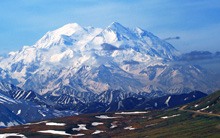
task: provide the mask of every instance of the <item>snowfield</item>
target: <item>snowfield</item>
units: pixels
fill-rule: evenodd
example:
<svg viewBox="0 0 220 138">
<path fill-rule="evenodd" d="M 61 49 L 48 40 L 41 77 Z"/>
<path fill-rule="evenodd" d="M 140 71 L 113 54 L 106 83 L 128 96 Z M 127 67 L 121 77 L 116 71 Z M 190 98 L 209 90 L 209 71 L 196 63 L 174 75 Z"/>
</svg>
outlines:
<svg viewBox="0 0 220 138">
<path fill-rule="evenodd" d="M 200 105 L 197 104 L 193 107 L 198 107 Z"/>
<path fill-rule="evenodd" d="M 15 115 L 17 115 L 21 114 L 21 110 L 18 110 L 17 114 Z"/>
<path fill-rule="evenodd" d="M 91 134 L 94 135 L 99 134 L 105 132 L 105 131 L 100 130 L 96 130 L 96 131 Z"/>
<path fill-rule="evenodd" d="M 140 111 L 137 111 L 133 112 L 119 112 L 114 114 L 118 114 L 125 115 L 134 114 L 143 114 L 148 113 L 150 112 Z"/>
<path fill-rule="evenodd" d="M 166 105 L 169 106 L 169 102 L 171 98 L 171 96 L 169 96 L 167 100 L 165 102 Z"/>
<path fill-rule="evenodd" d="M 4 134 L 0 134 L 0 138 L 14 137 L 15 137 L 28 138 L 22 134 L 14 133 L 6 133 Z"/>
<path fill-rule="evenodd" d="M 196 111 L 203 111 L 209 108 L 209 106 L 206 107 L 199 110 Z"/>
<path fill-rule="evenodd" d="M 40 131 L 37 132 L 41 133 L 44 133 L 58 135 L 72 135 L 70 134 L 69 134 L 64 131 L 50 130 L 44 130 Z"/>
<path fill-rule="evenodd" d="M 96 118 L 103 119 L 110 119 L 121 118 L 123 116 L 110 117 L 106 115 L 101 115 L 99 116 L 95 116 Z"/>
<path fill-rule="evenodd" d="M 174 115 L 161 117 L 162 119 L 166 119 L 176 117 L 181 115 L 182 114 L 178 114 Z"/>
<path fill-rule="evenodd" d="M 93 122 L 92 125 L 93 126 L 103 125 L 105 123 L 99 122 Z"/>
<path fill-rule="evenodd" d="M 63 123 L 59 123 L 51 122 L 47 122 L 46 125 L 51 126 L 65 126 L 67 124 Z"/>
<path fill-rule="evenodd" d="M 131 126 L 127 126 L 129 127 L 125 127 L 124 129 L 131 130 L 135 130 L 135 128 Z"/>
<path fill-rule="evenodd" d="M 86 128 L 86 124 L 78 124 L 79 127 L 77 128 L 72 128 L 73 131 L 78 131 L 85 130 L 89 130 Z"/>
<path fill-rule="evenodd" d="M 115 121 L 111 123 L 111 127 L 110 128 L 112 129 L 118 127 L 116 124 L 119 122 L 117 121 Z"/>
</svg>

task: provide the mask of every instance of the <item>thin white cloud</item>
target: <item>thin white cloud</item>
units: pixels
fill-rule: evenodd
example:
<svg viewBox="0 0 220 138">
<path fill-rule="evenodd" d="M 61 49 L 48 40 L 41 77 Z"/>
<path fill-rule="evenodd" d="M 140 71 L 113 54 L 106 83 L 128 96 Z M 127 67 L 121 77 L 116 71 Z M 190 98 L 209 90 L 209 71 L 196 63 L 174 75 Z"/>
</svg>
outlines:
<svg viewBox="0 0 220 138">
<path fill-rule="evenodd" d="M 170 31 L 165 31 L 168 33 L 160 33 L 159 36 L 163 38 L 167 37 L 168 36 L 180 36 L 181 39 L 173 41 L 168 41 L 172 44 L 179 50 L 182 52 L 188 52 L 196 50 L 207 50 L 212 52 L 219 51 L 220 51 L 220 41 L 219 37 L 220 31 L 220 24 L 211 24 L 213 25 L 202 27 L 204 28 L 198 28 L 189 30 L 181 31 L 177 31 L 173 30 L 169 32 Z"/>
</svg>

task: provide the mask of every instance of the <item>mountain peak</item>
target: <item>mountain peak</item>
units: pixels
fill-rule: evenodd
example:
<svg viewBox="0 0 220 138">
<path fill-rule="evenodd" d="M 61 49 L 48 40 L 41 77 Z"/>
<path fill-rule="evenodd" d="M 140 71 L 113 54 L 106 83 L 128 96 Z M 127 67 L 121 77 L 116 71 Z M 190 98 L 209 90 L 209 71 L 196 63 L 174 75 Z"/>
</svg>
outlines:
<svg viewBox="0 0 220 138">
<path fill-rule="evenodd" d="M 135 30 L 138 34 L 141 34 L 145 32 L 142 28 L 136 27 Z"/>
<path fill-rule="evenodd" d="M 68 24 L 67 24 L 60 28 L 54 31 L 53 32 L 60 35 L 65 35 L 69 36 L 78 31 L 82 31 L 83 30 L 83 26 L 82 28 L 79 24 L 75 23 L 70 23 Z"/>
<path fill-rule="evenodd" d="M 113 22 L 109 25 L 112 26 L 123 26 L 119 23 L 117 22 Z"/>
<path fill-rule="evenodd" d="M 81 36 L 85 34 L 87 34 L 86 30 L 78 24 L 76 23 L 69 23 L 53 31 L 50 31 L 45 34 L 35 45 L 36 46 L 39 48 L 49 48 L 54 45 L 61 45 L 63 44 L 72 45 L 72 41 L 74 41 L 70 38 L 75 34 L 75 36 Z"/>
<path fill-rule="evenodd" d="M 126 30 L 128 29 L 119 23 L 117 22 L 113 22 L 106 28 L 109 29 L 110 29 L 114 31 L 125 30 Z"/>
</svg>

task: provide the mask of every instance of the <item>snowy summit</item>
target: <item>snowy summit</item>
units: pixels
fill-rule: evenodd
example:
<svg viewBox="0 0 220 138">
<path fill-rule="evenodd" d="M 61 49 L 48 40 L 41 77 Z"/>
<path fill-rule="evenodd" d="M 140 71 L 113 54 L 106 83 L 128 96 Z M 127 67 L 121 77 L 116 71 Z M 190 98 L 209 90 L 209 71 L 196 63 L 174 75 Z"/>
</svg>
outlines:
<svg viewBox="0 0 220 138">
<path fill-rule="evenodd" d="M 1 59 L 0 64 L 0 79 L 14 84 L 28 90 L 33 90 L 41 94 L 51 94 L 55 96 L 61 95 L 67 92 L 70 96 L 74 94 L 71 92 L 88 92 L 99 93 L 109 89 L 121 89 L 128 92 L 142 92 L 161 91 L 170 93 L 181 92 L 184 90 L 184 86 L 188 86 L 193 89 L 198 87 L 196 86 L 191 86 L 191 81 L 185 82 L 187 76 L 181 75 L 185 70 L 185 68 L 174 68 L 170 66 L 168 62 L 174 61 L 180 54 L 172 45 L 149 32 L 140 28 L 136 28 L 132 29 L 125 27 L 119 23 L 114 22 L 104 29 L 89 27 L 82 27 L 76 23 L 67 24 L 56 30 L 47 32 L 43 37 L 32 46 L 25 46 L 19 51 L 9 53 L 8 57 Z M 197 72 L 198 70 L 202 72 L 198 67 L 187 67 L 188 73 Z M 62 90 L 68 87 L 69 92 Z M 198 74 L 195 74 L 191 75 L 196 78 Z M 205 85 L 203 89 L 209 89 Z M 173 85 L 178 82 L 180 85 Z M 169 80 L 169 82 L 164 82 L 165 80 Z M 184 70 L 176 70 L 178 69 L 184 69 Z"/>
</svg>

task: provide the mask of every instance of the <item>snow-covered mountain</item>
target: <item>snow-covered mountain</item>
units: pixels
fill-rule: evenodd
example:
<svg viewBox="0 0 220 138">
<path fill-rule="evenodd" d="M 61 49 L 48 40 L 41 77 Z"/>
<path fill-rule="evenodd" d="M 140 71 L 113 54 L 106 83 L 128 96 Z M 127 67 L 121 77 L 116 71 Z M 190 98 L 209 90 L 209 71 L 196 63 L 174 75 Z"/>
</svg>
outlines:
<svg viewBox="0 0 220 138">
<path fill-rule="evenodd" d="M 70 99 L 71 103 L 81 102 L 83 103 L 87 95 L 91 95 L 91 93 L 100 93 L 109 89 L 116 90 L 120 89 L 126 92 L 148 92 L 161 91 L 164 93 L 176 93 L 189 92 L 194 89 L 210 92 L 219 88 L 218 82 L 206 71 L 196 66 L 189 66 L 173 63 L 180 54 L 172 45 L 161 39 L 151 33 L 139 28 L 131 29 L 125 27 L 118 23 L 114 22 L 104 29 L 89 27 L 82 27 L 75 23 L 66 25 L 56 30 L 46 33 L 41 39 L 31 46 L 24 46 L 20 51 L 14 52 L 10 52 L 6 58 L 1 58 L 0 63 L 0 80 L 9 82 L 26 90 L 32 90 L 51 99 L 55 99 L 61 103 L 65 103 L 64 99 Z"/>
</svg>

